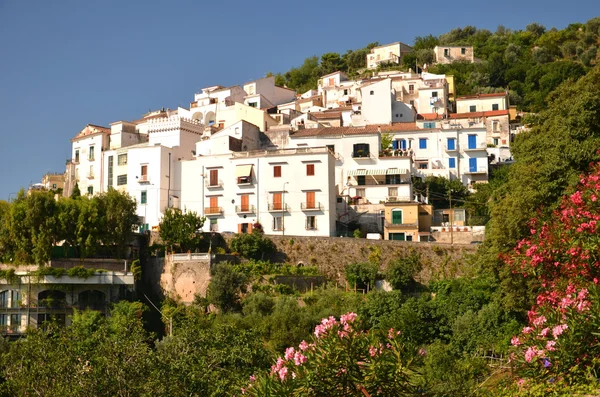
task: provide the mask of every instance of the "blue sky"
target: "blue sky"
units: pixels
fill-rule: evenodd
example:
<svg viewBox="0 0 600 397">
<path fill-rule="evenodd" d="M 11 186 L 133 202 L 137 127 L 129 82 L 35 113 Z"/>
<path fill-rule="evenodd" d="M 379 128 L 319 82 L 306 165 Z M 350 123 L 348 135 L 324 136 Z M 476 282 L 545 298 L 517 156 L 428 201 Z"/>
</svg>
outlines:
<svg viewBox="0 0 600 397">
<path fill-rule="evenodd" d="M 469 0 L 451 3 L 446 1 L 408 2 L 381 0 L 376 2 L 354 1 L 211 1 L 104 0 L 95 2 L 80 0 L 0 0 L 0 200 L 6 200 L 21 187 L 38 182 L 46 172 L 62 172 L 71 147 L 69 140 L 88 123 L 108 126 L 112 121 L 136 119 L 149 110 L 164 107 L 188 106 L 195 92 L 205 86 L 240 84 L 263 76 L 269 71 L 282 72 L 299 65 L 308 56 L 359 48 L 371 42 L 387 43 L 397 41 L 412 43 L 415 36 L 443 34 L 453 28 L 470 25 L 494 31 L 499 24 L 512 29 L 522 29 L 533 21 L 549 27 L 563 28 L 574 22 L 584 22 L 600 13 L 600 3 L 596 0 L 576 0 L 566 3 L 556 0 L 507 0 L 497 3 Z"/>
</svg>

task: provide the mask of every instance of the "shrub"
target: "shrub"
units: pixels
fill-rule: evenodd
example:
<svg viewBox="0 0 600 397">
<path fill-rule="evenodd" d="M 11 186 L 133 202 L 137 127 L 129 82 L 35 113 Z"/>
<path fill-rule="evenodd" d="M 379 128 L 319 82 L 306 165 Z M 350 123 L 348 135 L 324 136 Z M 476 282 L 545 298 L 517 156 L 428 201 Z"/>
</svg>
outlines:
<svg viewBox="0 0 600 397">
<path fill-rule="evenodd" d="M 235 270 L 231 264 L 227 263 L 217 264 L 216 269 L 212 276 L 207 292 L 207 297 L 210 302 L 224 312 L 235 311 L 239 311 L 241 308 L 240 299 L 241 301 L 241 294 L 245 292 L 246 288 L 245 284 L 247 279 L 246 275 Z"/>
<path fill-rule="evenodd" d="M 238 253 L 243 257 L 251 259 L 260 260 L 264 259 L 276 251 L 276 246 L 269 238 L 265 237 L 261 228 L 256 228 L 250 233 L 238 234 L 231 240 L 231 248 L 233 251 Z"/>
<path fill-rule="evenodd" d="M 389 262 L 388 266 L 385 273 L 385 278 L 392 286 L 395 289 L 401 290 L 409 286 L 415 282 L 414 277 L 416 275 L 422 270 L 422 266 L 419 254 L 414 253 L 405 257 L 395 259 Z"/>
<path fill-rule="evenodd" d="M 378 271 L 378 267 L 376 264 L 362 262 L 364 263 L 353 263 L 346 266 L 345 271 L 345 275 L 346 279 L 352 287 L 367 289 L 366 287 L 373 288 L 376 280 Z"/>
</svg>

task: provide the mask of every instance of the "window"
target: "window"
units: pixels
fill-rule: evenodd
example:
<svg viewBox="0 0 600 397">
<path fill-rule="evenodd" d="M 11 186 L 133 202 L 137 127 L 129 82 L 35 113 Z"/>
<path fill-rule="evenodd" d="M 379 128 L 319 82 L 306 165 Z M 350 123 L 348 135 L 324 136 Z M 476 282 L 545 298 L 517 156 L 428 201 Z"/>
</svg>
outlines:
<svg viewBox="0 0 600 397">
<path fill-rule="evenodd" d="M 449 49 L 444 49 L 444 56 L 448 57 L 449 55 Z"/>
<path fill-rule="evenodd" d="M 277 217 L 273 217 L 273 231 L 282 231 L 283 229 L 283 217 L 281 216 L 275 216 Z"/>
<path fill-rule="evenodd" d="M 0 292 L 0 308 L 8 308 L 9 306 L 9 291 L 7 290 Z"/>
<path fill-rule="evenodd" d="M 493 138 L 493 144 L 496 146 L 500 145 L 499 144 L 499 138 Z"/>
<path fill-rule="evenodd" d="M 449 157 L 449 168 L 451 169 L 455 169 L 456 167 L 456 158 L 451 157 L 450 159 Z"/>
<path fill-rule="evenodd" d="M 401 139 L 400 142 L 400 149 L 405 150 L 407 149 L 407 143 L 405 139 Z"/>
<path fill-rule="evenodd" d="M 144 182 L 148 181 L 148 166 L 146 165 L 141 165 L 140 174 L 140 181 Z"/>
<path fill-rule="evenodd" d="M 374 95 L 374 91 L 372 89 L 370 92 L 370 95 Z"/>
<path fill-rule="evenodd" d="M 344 89 L 343 93 L 344 91 L 344 95 L 348 95 L 349 94 L 348 90 L 349 91 L 348 89 Z"/>
<path fill-rule="evenodd" d="M 366 176 L 364 175 L 358 175 L 357 177 L 356 175 L 357 185 L 362 186 L 366 185 Z"/>
<path fill-rule="evenodd" d="M 306 192 L 306 208 L 308 209 L 312 209 L 316 208 L 315 193 L 314 191 L 308 191 L 310 192 Z"/>
<path fill-rule="evenodd" d="M 76 150 L 75 151 L 75 160 L 73 160 L 77 163 L 79 163 L 79 149 L 78 149 Z"/>
<path fill-rule="evenodd" d="M 126 153 L 124 154 L 119 154 L 118 157 L 118 166 L 127 165 L 127 155 Z"/>
<path fill-rule="evenodd" d="M 306 219 L 306 230 L 317 230 L 316 216 L 307 216 Z"/>
<path fill-rule="evenodd" d="M 335 154 L 335 145 L 327 145 L 327 147 L 330 153 Z"/>
<path fill-rule="evenodd" d="M 469 171 L 472 172 L 477 172 L 477 158 L 470 158 L 469 161 Z"/>
<path fill-rule="evenodd" d="M 123 175 L 121 175 L 117 176 L 117 186 L 127 185 L 127 175 L 125 174 Z"/>
<path fill-rule="evenodd" d="M 411 84 L 409 86 L 408 92 L 409 90 L 409 94 L 414 94 L 414 86 L 415 85 Z M 412 103 L 411 104 L 412 106 Z"/>
<path fill-rule="evenodd" d="M 335 84 L 335 79 L 333 78 L 329 78 L 328 81 L 328 86 L 334 86 Z"/>
<path fill-rule="evenodd" d="M 279 165 L 277 165 L 273 167 L 273 176 L 276 177 L 281 177 L 282 173 L 281 166 Z"/>
<path fill-rule="evenodd" d="M 353 147 L 353 157 L 355 158 L 370 157 L 370 148 L 369 144 L 359 143 L 361 144 L 354 144 Z"/>
<path fill-rule="evenodd" d="M 465 221 L 465 211 L 464 209 L 456 210 L 455 208 L 454 213 L 454 221 Z"/>
<path fill-rule="evenodd" d="M 88 178 L 94 178 L 94 166 L 92 165 L 90 165 L 89 168 Z"/>
<path fill-rule="evenodd" d="M 12 290 L 10 294 L 11 298 L 10 307 L 13 308 L 18 308 L 21 304 L 21 294 L 19 290 Z"/>
<path fill-rule="evenodd" d="M 52 189 L 56 189 L 57 188 L 57 184 L 52 184 Z"/>
<path fill-rule="evenodd" d="M 398 188 L 396 187 L 392 188 L 388 188 L 388 196 L 393 197 L 397 197 L 398 195 Z"/>
<path fill-rule="evenodd" d="M 143 204 L 147 204 L 147 191 L 143 191 L 141 192 L 140 203 Z"/>
<path fill-rule="evenodd" d="M 447 141 L 447 149 L 450 150 L 456 150 L 456 139 L 454 138 L 448 138 Z"/>
<path fill-rule="evenodd" d="M 499 132 L 499 121 L 495 120 L 493 121 L 492 122 L 492 131 L 495 132 Z"/>
<path fill-rule="evenodd" d="M 114 161 L 113 156 L 108 156 L 108 173 L 107 177 L 108 187 L 113 187 L 113 171 Z"/>
<path fill-rule="evenodd" d="M 433 91 L 432 93 L 432 97 L 435 98 L 439 97 L 438 96 L 438 92 L 437 91 Z"/>
<path fill-rule="evenodd" d="M 314 176 L 315 174 L 315 168 L 314 164 L 307 164 L 306 167 L 306 175 L 309 176 Z"/>
<path fill-rule="evenodd" d="M 419 138 L 419 149 L 427 149 L 427 138 Z"/>
<path fill-rule="evenodd" d="M 477 136 L 475 135 L 468 135 L 468 149 L 476 149 L 477 145 Z"/>
<path fill-rule="evenodd" d="M 211 214 L 218 214 L 219 212 L 218 197 L 216 196 L 211 196 L 209 199 L 209 209 L 208 213 Z"/>
<path fill-rule="evenodd" d="M 417 165 L 417 169 L 428 169 L 428 162 L 418 162 Z"/>
<path fill-rule="evenodd" d="M 214 218 L 210 218 L 210 230 L 211 232 L 215 232 L 218 231 L 218 219 Z"/>
<path fill-rule="evenodd" d="M 431 129 L 436 128 L 436 123 L 434 122 L 425 122 L 423 126 L 425 127 L 423 128 L 427 128 Z"/>
<path fill-rule="evenodd" d="M 94 153 L 94 146 L 90 146 L 89 149 L 89 161 L 94 161 L 95 158 Z"/>
<path fill-rule="evenodd" d="M 282 193 L 273 193 L 273 202 L 272 206 L 273 210 L 281 210 L 283 209 L 282 198 Z"/>
<path fill-rule="evenodd" d="M 499 110 L 499 105 L 497 104 L 492 104 L 492 110 L 495 111 Z"/>
<path fill-rule="evenodd" d="M 365 197 L 366 193 L 365 195 L 365 189 L 361 188 L 362 189 L 356 189 L 356 196 L 360 198 L 361 198 Z"/>
<path fill-rule="evenodd" d="M 257 102 L 252 102 L 248 103 L 248 106 L 252 107 L 257 108 Z"/>
<path fill-rule="evenodd" d="M 385 183 L 388 184 L 400 184 L 401 182 L 401 178 L 400 174 L 389 174 L 385 176 Z"/>
<path fill-rule="evenodd" d="M 403 222 L 402 210 L 400 209 L 393 209 L 392 212 L 392 224 L 396 225 L 398 224 L 402 224 Z"/>
<path fill-rule="evenodd" d="M 93 186 L 88 186 L 87 190 L 87 194 L 89 195 L 93 195 Z"/>
<path fill-rule="evenodd" d="M 209 172 L 209 186 L 218 186 L 218 169 L 211 169 Z"/>
<path fill-rule="evenodd" d="M 466 48 L 461 48 L 461 54 L 464 55 L 466 54 Z"/>
<path fill-rule="evenodd" d="M 472 112 L 476 112 L 476 107 L 475 105 L 471 105 L 469 108 L 469 111 Z"/>
</svg>

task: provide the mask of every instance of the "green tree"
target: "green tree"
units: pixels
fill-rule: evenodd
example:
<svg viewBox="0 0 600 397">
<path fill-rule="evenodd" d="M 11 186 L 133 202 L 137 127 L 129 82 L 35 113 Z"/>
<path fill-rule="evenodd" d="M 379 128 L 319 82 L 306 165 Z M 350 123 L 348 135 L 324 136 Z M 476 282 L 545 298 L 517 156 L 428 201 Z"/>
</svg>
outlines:
<svg viewBox="0 0 600 397">
<path fill-rule="evenodd" d="M 247 278 L 245 274 L 236 271 L 232 265 L 228 263 L 220 263 L 216 268 L 211 276 L 210 283 L 207 292 L 207 300 L 224 312 L 237 311 L 241 311 L 241 296 L 246 290 L 246 286 Z"/>
<path fill-rule="evenodd" d="M 389 262 L 385 271 L 385 279 L 391 284 L 394 289 L 402 290 L 408 287 L 415 282 L 414 278 L 422 269 L 422 265 L 420 255 L 416 253 L 412 253 L 409 255 L 394 259 Z"/>
<path fill-rule="evenodd" d="M 73 190 L 70 197 L 74 199 L 81 197 L 81 193 L 80 189 L 78 185 L 78 183 L 75 183 Z"/>
<path fill-rule="evenodd" d="M 177 247 L 179 251 L 194 249 L 199 243 L 202 235 L 201 230 L 206 218 L 198 216 L 194 211 L 184 212 L 177 208 L 167 208 L 160 223 L 160 236 L 164 243 L 173 250 Z"/>
<path fill-rule="evenodd" d="M 269 257 L 272 253 L 276 252 L 276 246 L 269 238 L 264 235 L 262 227 L 255 225 L 251 233 L 241 233 L 236 235 L 232 240 L 230 244 L 232 251 L 237 253 L 245 258 L 258 260 L 262 260 Z"/>
<path fill-rule="evenodd" d="M 345 268 L 345 277 L 351 288 L 372 289 L 374 288 L 376 279 L 378 274 L 378 264 L 366 262 L 367 263 L 354 263 L 348 264 Z"/>
<path fill-rule="evenodd" d="M 132 240 L 134 230 L 139 224 L 139 220 L 136 211 L 137 203 L 128 194 L 120 192 L 111 188 L 106 192 L 94 198 L 103 202 L 102 208 L 105 210 L 105 232 L 103 238 L 103 244 L 110 246 L 115 246 L 117 257 L 123 257 L 127 247 Z M 190 218 L 189 214 L 185 214 Z"/>
</svg>

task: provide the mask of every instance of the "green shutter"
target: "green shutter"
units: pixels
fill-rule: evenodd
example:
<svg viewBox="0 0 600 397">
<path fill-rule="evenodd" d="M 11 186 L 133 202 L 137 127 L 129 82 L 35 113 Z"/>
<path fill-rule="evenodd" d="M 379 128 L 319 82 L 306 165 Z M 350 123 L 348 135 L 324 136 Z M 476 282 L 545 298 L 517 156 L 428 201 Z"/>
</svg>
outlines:
<svg viewBox="0 0 600 397">
<path fill-rule="evenodd" d="M 402 211 L 400 210 L 396 210 L 392 211 L 392 224 L 402 224 Z"/>
</svg>

